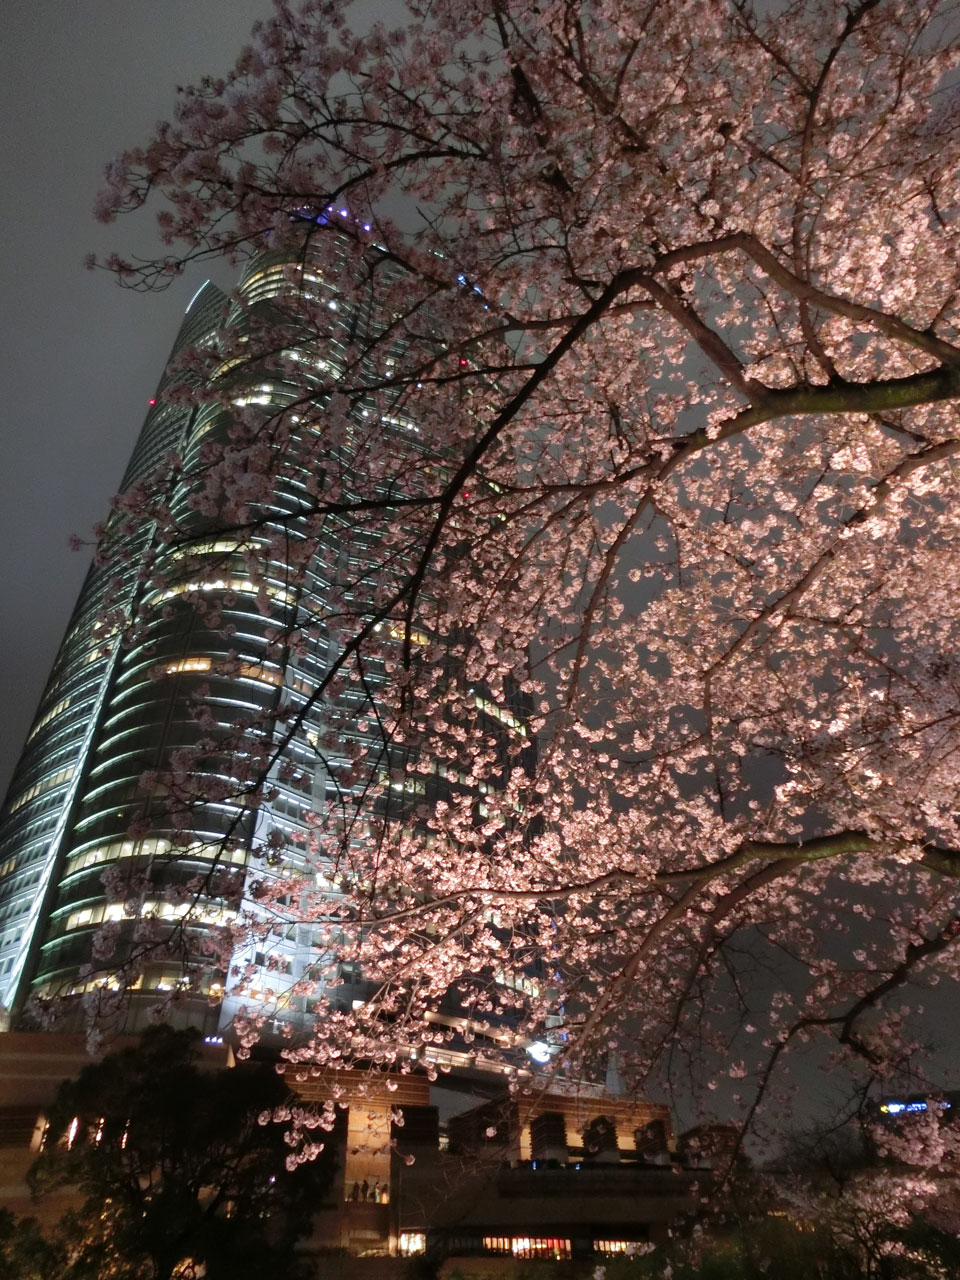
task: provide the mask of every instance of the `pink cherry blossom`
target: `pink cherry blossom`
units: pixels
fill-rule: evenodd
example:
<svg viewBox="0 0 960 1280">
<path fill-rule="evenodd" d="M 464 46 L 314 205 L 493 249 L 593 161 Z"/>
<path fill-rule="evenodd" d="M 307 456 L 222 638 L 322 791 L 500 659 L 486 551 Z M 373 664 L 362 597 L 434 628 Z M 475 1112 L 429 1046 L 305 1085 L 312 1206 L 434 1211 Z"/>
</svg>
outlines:
<svg viewBox="0 0 960 1280">
<path fill-rule="evenodd" d="M 611 1052 L 636 1088 L 687 1065 L 716 1097 L 720 1078 L 744 1080 L 744 1117 L 756 1123 L 792 1049 L 810 1041 L 832 1047 L 831 1070 L 880 1078 L 916 1062 L 921 1033 L 904 989 L 958 976 L 960 837 L 960 339 L 960 117 L 952 84 L 959 39 L 947 0 L 812 1 L 773 12 L 744 0 L 414 3 L 403 29 L 352 33 L 347 5 L 280 3 L 232 72 L 181 93 L 175 119 L 110 166 L 98 216 L 155 208 L 167 254 L 151 264 L 108 261 L 123 283 L 162 287 L 194 260 L 286 257 L 272 312 L 223 329 L 214 348 L 183 354 L 176 396 L 232 415 L 192 458 L 117 502 L 117 519 L 152 522 L 159 545 L 189 551 L 198 519 L 240 538 L 277 665 L 328 638 L 339 656 L 304 695 L 330 717 L 313 750 L 322 761 L 362 718 L 369 742 L 342 766 L 344 801 L 302 819 L 296 880 L 275 875 L 285 838 L 266 836 L 232 938 L 268 947 L 288 927 L 310 924 L 324 965 L 359 966 L 372 994 L 352 1010 L 319 993 L 316 1026 L 287 1052 L 297 1065 L 441 1066 L 455 1050 L 500 1063 L 520 1088 L 533 1068 L 524 1047 L 543 1040 L 554 1052 L 546 1072 L 598 1073 Z M 168 804 L 186 842 L 199 803 L 234 805 L 240 821 L 310 775 L 275 771 L 304 720 L 304 702 L 281 699 L 271 713 L 217 728 L 198 710 L 198 747 L 165 764 Z M 269 577 L 268 509 L 297 484 L 300 521 L 287 591 L 322 564 L 333 586 L 321 612 L 285 615 Z M 235 405 L 237 386 L 263 378 L 286 389 L 266 405 Z M 467 1022 L 457 1030 L 437 1012 L 452 990 Z M 217 618 L 216 600 L 195 593 L 190 605 Z M 259 1029 L 252 1014 L 241 1036 L 247 1051 Z M 317 283 L 336 278 L 336 311 Z"/>
</svg>

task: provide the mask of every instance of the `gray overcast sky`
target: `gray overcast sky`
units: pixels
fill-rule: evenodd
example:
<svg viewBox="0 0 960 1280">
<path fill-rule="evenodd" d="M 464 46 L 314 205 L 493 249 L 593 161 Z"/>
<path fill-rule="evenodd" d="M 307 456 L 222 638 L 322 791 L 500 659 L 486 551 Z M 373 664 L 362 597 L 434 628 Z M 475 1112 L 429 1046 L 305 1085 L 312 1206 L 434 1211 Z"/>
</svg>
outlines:
<svg viewBox="0 0 960 1280">
<path fill-rule="evenodd" d="M 184 309 L 203 276 L 183 278 L 164 294 L 145 295 L 120 289 L 108 274 L 83 270 L 84 253 L 116 247 L 150 253 L 154 245 L 152 219 L 143 216 L 102 228 L 90 214 L 104 164 L 115 152 L 144 140 L 155 122 L 171 114 L 176 87 L 227 69 L 248 37 L 253 21 L 271 10 L 269 0 L 6 0 L 0 37 L 0 291 L 2 310 L 0 433 L 0 701 L 0 798 L 7 786 L 90 557 L 67 549 L 70 533 L 85 534 L 104 514 L 124 468 Z"/>
</svg>

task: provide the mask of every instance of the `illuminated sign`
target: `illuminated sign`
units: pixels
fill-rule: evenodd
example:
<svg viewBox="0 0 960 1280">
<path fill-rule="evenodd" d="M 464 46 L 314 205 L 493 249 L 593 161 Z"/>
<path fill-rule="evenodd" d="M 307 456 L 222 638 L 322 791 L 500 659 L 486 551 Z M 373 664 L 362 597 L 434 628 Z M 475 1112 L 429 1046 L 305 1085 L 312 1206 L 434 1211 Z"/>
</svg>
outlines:
<svg viewBox="0 0 960 1280">
<path fill-rule="evenodd" d="M 879 1111 L 884 1114 L 894 1115 L 911 1113 L 926 1112 L 932 1106 L 940 1110 L 950 1109 L 952 1104 L 947 1100 L 938 1101 L 928 1104 L 927 1100 L 920 1100 L 902 1101 L 892 1100 L 880 1104 Z"/>
</svg>

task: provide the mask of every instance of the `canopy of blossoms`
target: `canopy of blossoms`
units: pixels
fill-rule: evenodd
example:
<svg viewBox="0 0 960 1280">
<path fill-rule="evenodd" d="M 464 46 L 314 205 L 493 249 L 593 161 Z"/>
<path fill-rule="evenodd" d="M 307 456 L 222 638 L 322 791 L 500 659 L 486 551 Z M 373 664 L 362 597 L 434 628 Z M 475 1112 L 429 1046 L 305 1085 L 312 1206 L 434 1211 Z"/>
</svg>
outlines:
<svg viewBox="0 0 960 1280">
<path fill-rule="evenodd" d="M 322 1004 L 316 1028 L 291 1054 L 305 1064 L 408 1062 L 457 1038 L 511 1065 L 533 1041 L 549 1047 L 552 1071 L 592 1071 L 613 1052 L 630 1084 L 687 1064 L 739 1080 L 744 1114 L 752 1113 L 788 1048 L 814 1037 L 830 1041 L 837 1060 L 871 1078 L 897 1071 L 916 1049 L 907 991 L 957 976 L 960 872 L 960 443 L 958 6 L 951 0 L 806 0 L 756 8 L 747 0 L 441 0 L 413 5 L 403 26 L 353 34 L 347 5 L 278 3 L 230 74 L 181 93 L 174 121 L 110 166 L 101 216 L 154 206 L 169 256 L 152 263 L 109 262 L 125 284 L 162 286 L 196 259 L 286 252 L 288 288 L 269 321 L 194 357 L 190 396 L 211 395 L 211 358 L 300 379 L 300 394 L 268 412 L 239 411 L 228 443 L 210 446 L 193 481 L 192 510 L 218 526 L 255 530 L 277 487 L 304 465 L 302 420 L 314 419 L 312 480 L 302 494 L 303 564 L 325 553 L 332 521 L 374 552 L 321 617 L 276 623 L 279 648 L 335 634 L 339 657 L 313 692 L 338 717 L 354 716 L 371 662 L 387 674 L 367 709 L 411 779 L 447 774 L 461 785 L 397 823 L 383 817 L 384 774 L 360 752 L 353 767 L 370 803 L 317 814 L 305 847 L 317 871 L 297 885 L 262 876 L 256 930 L 313 921 L 325 956 L 359 965 L 374 991 L 352 1012 Z M 380 318 L 352 335 L 336 377 L 306 376 L 291 347 L 323 349 L 336 323 L 303 278 L 345 252 L 344 305 Z M 300 711 L 237 732 L 239 805 L 256 803 Z M 156 518 L 167 542 L 194 536 L 157 493 L 124 499 L 132 519 Z M 381 423 L 389 413 L 417 426 L 417 449 L 400 453 Z M 445 1021 L 437 1011 L 451 989 L 462 1017 Z"/>
</svg>

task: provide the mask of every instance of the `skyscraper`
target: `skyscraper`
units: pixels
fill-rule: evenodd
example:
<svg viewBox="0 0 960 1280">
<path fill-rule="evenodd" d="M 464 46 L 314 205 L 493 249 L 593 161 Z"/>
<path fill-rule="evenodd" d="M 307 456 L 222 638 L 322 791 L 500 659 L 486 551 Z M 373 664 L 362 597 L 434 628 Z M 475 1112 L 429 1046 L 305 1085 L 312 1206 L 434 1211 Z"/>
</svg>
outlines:
<svg viewBox="0 0 960 1280">
<path fill-rule="evenodd" d="M 419 560 L 431 517 L 401 514 L 419 482 L 435 486 L 451 462 L 442 438 L 426 447 L 416 415 L 396 392 L 391 369 L 444 350 L 429 320 L 411 331 L 389 311 L 391 288 L 403 275 L 387 256 L 323 225 L 297 242 L 252 260 L 231 297 L 207 283 L 191 301 L 143 427 L 105 534 L 105 551 L 87 577 L 0 818 L 0 997 L 32 1027 L 45 1000 L 68 1030 L 95 1014 L 111 1030 L 137 1031 L 156 1011 L 216 1037 L 251 1011 L 269 1033 L 310 1033 L 315 1010 L 369 1013 L 373 1039 L 395 1026 L 360 966 L 330 940 L 340 891 L 336 851 L 362 847 L 371 830 L 387 831 L 403 854 L 403 833 L 422 835 L 442 799 L 492 860 L 482 824 L 507 756 L 529 766 L 534 755 L 521 697 L 466 675 L 462 640 L 438 598 L 406 622 L 396 615 L 397 587 Z M 644 1219 L 663 1219 L 664 1192 L 686 1207 L 677 1178 L 645 1169 L 640 1133 L 659 1123 L 658 1160 L 667 1158 L 667 1108 L 612 1098 L 598 1086 L 560 1079 L 532 1102 L 496 1097 L 505 1072 L 527 1078 L 550 1057 L 551 1045 L 514 1034 L 510 993 L 539 993 L 538 963 L 515 933 L 501 965 L 436 989 L 420 1025 L 404 1024 L 376 1073 L 326 1067 L 289 1077 L 308 1106 L 339 1107 L 340 1175 L 315 1241 L 324 1247 L 417 1254 L 431 1241 L 470 1252 L 548 1258 L 627 1249 L 648 1227 L 625 1222 L 602 1179 L 585 1202 L 581 1164 L 618 1165 L 625 1150 L 637 1192 L 658 1180 Z M 432 758 L 388 726 L 408 674 L 403 648 L 429 651 L 430 680 L 459 682 L 461 719 L 449 725 L 458 752 Z M 571 1167 L 565 1202 L 534 1184 L 540 1160 Z M 491 1191 L 498 1160 L 514 1166 L 509 1187 Z M 473 749 L 485 756 L 482 774 L 465 772 Z M 308 883 L 311 910 L 293 900 Z"/>
<path fill-rule="evenodd" d="M 0 1001 L 9 1008 L 24 979 L 28 957 L 47 925 L 45 910 L 64 867 L 63 852 L 75 837 L 70 821 L 89 778 L 105 721 L 121 651 L 108 643 L 104 616 L 110 603 L 122 609 L 133 597 L 136 557 L 149 535 L 147 527 L 128 540 L 131 560 L 117 583 L 117 567 L 93 566 L 88 573 L 7 794 L 0 823 Z M 165 370 L 123 479 L 122 491 L 129 492 L 160 464 L 164 455 L 181 444 L 193 415 L 187 407 L 169 405 L 161 399 L 171 378 Z M 225 303 L 224 294 L 207 283 L 192 300 L 171 353 L 171 362 L 184 347 L 200 342 L 215 328 Z"/>
<path fill-rule="evenodd" d="M 57 659 L 0 820 L 0 999 L 22 1009 L 31 995 L 89 1005 L 124 987 L 123 1025 L 134 1029 L 157 1000 L 177 996 L 174 1012 L 210 1032 L 230 1021 L 240 999 L 282 1022 L 308 1014 L 301 981 L 308 972 L 335 979 L 343 1002 L 363 977 L 343 966 L 326 976 L 311 927 L 292 924 L 272 933 L 269 959 L 258 947 L 256 926 L 230 962 L 239 985 L 228 975 L 226 953 L 213 944 L 243 906 L 248 921 L 259 909 L 249 896 L 252 860 L 258 881 L 302 873 L 308 836 L 318 812 L 348 828 L 364 821 L 361 796 L 379 788 L 373 812 L 402 817 L 417 802 L 462 789 L 456 779 L 404 774 L 404 751 L 388 741 L 375 712 L 386 670 L 382 652 L 368 657 L 361 686 L 317 696 L 343 648 L 330 617 L 349 614 L 361 629 L 384 631 L 376 611 L 385 591 L 377 521 L 313 513 L 319 487 L 348 494 L 365 466 L 363 433 L 372 419 L 400 463 L 417 452 L 417 425 L 372 392 L 339 413 L 330 407 L 345 364 L 385 324 L 357 281 L 357 254 L 339 232 L 326 237 L 322 266 L 307 235 L 298 250 L 267 253 L 250 262 L 231 299 L 207 283 L 192 300 L 144 425 L 107 530 L 108 564 L 91 569 Z M 228 473 L 242 438 L 268 450 L 269 487 L 253 476 L 242 525 L 235 519 L 238 476 Z M 276 341 L 272 360 L 249 355 L 254 329 Z M 377 359 L 391 365 L 406 341 L 398 336 L 380 344 Z M 199 393 L 192 404 L 181 389 L 192 384 Z"/>
</svg>

